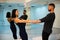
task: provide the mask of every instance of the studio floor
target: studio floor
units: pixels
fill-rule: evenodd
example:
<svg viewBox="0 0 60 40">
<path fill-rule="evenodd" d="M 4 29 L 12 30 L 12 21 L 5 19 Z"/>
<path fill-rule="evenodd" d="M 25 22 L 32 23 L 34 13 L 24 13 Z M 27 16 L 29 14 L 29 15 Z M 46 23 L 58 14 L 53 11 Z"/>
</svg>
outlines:
<svg viewBox="0 0 60 40">
<path fill-rule="evenodd" d="M 41 27 L 39 28 L 40 27 L 32 29 L 30 28 L 31 29 L 26 29 L 27 31 L 28 36 L 28 40 L 42 40 L 42 35 L 41 37 L 42 32 L 42 28 Z M 0 40 L 14 40 L 12 36 L 12 34 L 9 26 L 0 26 Z M 60 28 L 53 28 L 53 33 L 50 35 L 49 40 L 60 40 Z M 19 30 L 17 30 L 17 35 L 19 40 Z M 18 29 L 18 28 L 17 27 L 17 29 Z"/>
</svg>

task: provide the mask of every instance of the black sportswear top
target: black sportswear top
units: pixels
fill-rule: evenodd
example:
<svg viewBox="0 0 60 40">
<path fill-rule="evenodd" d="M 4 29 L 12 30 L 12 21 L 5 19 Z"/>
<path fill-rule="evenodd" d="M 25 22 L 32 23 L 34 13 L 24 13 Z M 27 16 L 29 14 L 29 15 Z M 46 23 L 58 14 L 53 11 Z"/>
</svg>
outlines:
<svg viewBox="0 0 60 40">
<path fill-rule="evenodd" d="M 40 18 L 41 22 L 44 22 L 44 26 L 43 31 L 49 33 L 53 32 L 52 31 L 53 24 L 55 19 L 55 13 L 49 13 L 47 16 L 41 19 Z"/>
<path fill-rule="evenodd" d="M 25 20 L 29 17 L 27 15 L 23 15 L 18 19 L 22 20 L 23 19 Z M 25 23 L 17 23 L 17 25 L 21 26 L 25 26 L 27 24 Z"/>
<path fill-rule="evenodd" d="M 10 26 L 12 27 L 13 25 L 15 28 L 15 24 L 13 20 L 10 22 Z"/>
</svg>

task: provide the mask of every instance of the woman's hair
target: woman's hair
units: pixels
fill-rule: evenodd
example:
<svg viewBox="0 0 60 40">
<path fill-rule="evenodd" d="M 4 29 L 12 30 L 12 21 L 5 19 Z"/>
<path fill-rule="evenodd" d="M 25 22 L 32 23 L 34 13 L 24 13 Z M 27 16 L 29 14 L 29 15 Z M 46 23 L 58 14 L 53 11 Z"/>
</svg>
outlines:
<svg viewBox="0 0 60 40">
<path fill-rule="evenodd" d="M 23 11 L 26 12 L 26 10 Z"/>
<path fill-rule="evenodd" d="M 11 13 L 9 11 L 8 13 L 7 11 L 6 18 L 10 18 L 11 17 Z"/>
<path fill-rule="evenodd" d="M 18 9 L 13 9 L 12 12 L 12 18 L 15 18 L 16 16 L 16 10 Z"/>
</svg>

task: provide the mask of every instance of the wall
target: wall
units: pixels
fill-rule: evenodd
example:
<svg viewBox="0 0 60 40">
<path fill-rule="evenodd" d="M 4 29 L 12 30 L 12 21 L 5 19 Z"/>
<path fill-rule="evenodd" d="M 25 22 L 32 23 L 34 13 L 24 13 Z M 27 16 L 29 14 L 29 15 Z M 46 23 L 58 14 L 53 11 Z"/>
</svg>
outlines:
<svg viewBox="0 0 60 40">
<path fill-rule="evenodd" d="M 41 5 L 37 6 L 32 6 L 30 10 L 31 11 L 30 15 L 31 13 L 31 18 L 29 19 L 33 20 L 37 20 L 40 19 L 44 17 L 48 14 L 47 5 Z M 37 28 L 40 27 L 38 28 L 43 28 L 43 23 L 39 23 L 41 24 L 31 24 L 31 27 L 33 28 Z"/>
<path fill-rule="evenodd" d="M 60 28 L 60 4 L 56 4 L 55 12 L 56 16 L 56 18 L 54 23 L 54 27 L 59 28 Z"/>
<path fill-rule="evenodd" d="M 19 13 L 19 17 L 23 14 L 24 6 L 19 4 L 9 3 L 3 3 L 1 4 L 0 5 L 2 5 L 0 8 L 1 8 L 0 11 L 0 18 L 1 22 L 0 20 L 0 25 L 9 25 L 9 22 L 7 21 L 6 14 L 7 12 L 11 12 L 11 14 L 13 9 L 18 9 Z"/>
<path fill-rule="evenodd" d="M 3 17 L 3 13 L 4 7 L 0 6 L 0 25 L 2 25 L 4 21 Z"/>
</svg>

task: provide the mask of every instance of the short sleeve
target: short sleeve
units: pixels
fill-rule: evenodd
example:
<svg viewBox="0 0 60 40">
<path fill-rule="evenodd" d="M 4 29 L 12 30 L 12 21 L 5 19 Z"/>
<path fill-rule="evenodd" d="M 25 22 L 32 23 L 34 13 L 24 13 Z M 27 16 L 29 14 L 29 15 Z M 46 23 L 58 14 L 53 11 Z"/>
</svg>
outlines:
<svg viewBox="0 0 60 40">
<path fill-rule="evenodd" d="M 51 20 L 51 16 L 49 15 L 47 15 L 47 16 L 41 19 L 38 19 L 42 22 L 50 21 Z"/>
<path fill-rule="evenodd" d="M 27 14 L 24 18 L 26 20 L 28 18 Z"/>
<path fill-rule="evenodd" d="M 26 20 L 28 17 L 27 15 L 23 15 L 18 19 L 22 19 Z"/>
</svg>

